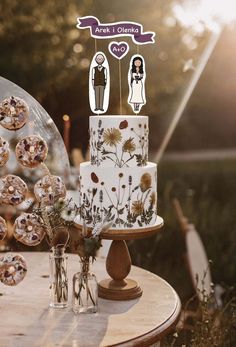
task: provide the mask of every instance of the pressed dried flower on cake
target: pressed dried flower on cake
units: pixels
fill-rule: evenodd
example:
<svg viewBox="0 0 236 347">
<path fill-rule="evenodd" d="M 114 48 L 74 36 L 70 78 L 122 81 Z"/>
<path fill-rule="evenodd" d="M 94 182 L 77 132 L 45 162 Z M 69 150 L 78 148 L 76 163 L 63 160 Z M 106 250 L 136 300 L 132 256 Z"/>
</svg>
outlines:
<svg viewBox="0 0 236 347">
<path fill-rule="evenodd" d="M 146 174 L 143 174 L 140 180 L 140 188 L 142 192 L 144 192 L 148 190 L 150 188 L 151 188 L 152 181 L 151 176 L 149 173 L 144 173 Z"/>
<path fill-rule="evenodd" d="M 114 128 L 109 128 L 111 129 L 106 129 L 103 134 L 103 137 L 105 144 L 112 146 L 114 146 L 121 142 L 122 138 L 121 132 L 118 129 Z"/>
<path fill-rule="evenodd" d="M 131 206 L 132 213 L 136 216 L 138 216 L 142 214 L 144 210 L 144 204 L 141 200 L 136 200 L 138 201 L 134 201 L 132 204 L 132 208 Z"/>
<path fill-rule="evenodd" d="M 94 183 L 98 183 L 99 181 L 98 177 L 97 176 L 93 171 L 91 174 L 91 179 Z"/>
<path fill-rule="evenodd" d="M 120 130 L 125 129 L 128 127 L 128 123 L 127 120 L 123 120 L 125 121 L 121 121 L 119 125 L 119 129 L 122 129 Z"/>
<path fill-rule="evenodd" d="M 153 191 L 150 196 L 149 201 L 149 202 L 151 206 L 155 205 L 157 197 L 157 196 L 156 192 Z"/>
<path fill-rule="evenodd" d="M 130 137 L 129 139 L 124 142 L 122 148 L 123 152 L 130 152 L 128 153 L 134 152 L 136 148 L 135 144 L 133 140 L 134 139 Z"/>
<path fill-rule="evenodd" d="M 87 225 L 93 226 L 100 222 L 103 215 L 109 213 L 113 221 L 113 226 L 128 228 L 135 226 L 143 227 L 151 224 L 156 214 L 156 202 L 157 196 L 153 186 L 152 185 L 155 181 L 155 172 L 152 177 L 151 174 L 147 172 L 140 177 L 138 181 L 131 175 L 126 175 L 124 170 L 119 170 L 114 177 L 114 183 L 102 180 L 97 189 L 95 183 L 92 187 L 88 185 L 86 190 L 81 196 L 82 205 L 81 208 L 81 217 L 85 220 Z M 96 198 L 94 198 L 93 190 L 97 190 Z"/>
</svg>

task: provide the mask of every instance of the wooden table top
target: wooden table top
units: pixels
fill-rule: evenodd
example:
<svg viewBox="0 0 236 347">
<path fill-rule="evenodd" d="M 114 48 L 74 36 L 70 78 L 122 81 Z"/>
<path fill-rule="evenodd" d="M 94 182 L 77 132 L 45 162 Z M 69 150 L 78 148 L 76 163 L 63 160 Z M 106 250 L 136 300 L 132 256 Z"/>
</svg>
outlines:
<svg viewBox="0 0 236 347">
<path fill-rule="evenodd" d="M 147 346 L 159 340 L 177 321 L 181 307 L 179 299 L 173 288 L 161 278 L 140 268 L 132 266 L 130 277 L 138 281 L 143 290 L 143 296 L 137 299 L 128 301 L 110 301 L 99 298 L 99 312 L 95 314 L 88 314 L 75 316 L 70 307 L 61 310 L 49 309 L 49 279 L 44 277 L 49 272 L 48 253 L 27 252 L 22 254 L 28 263 L 28 272 L 24 280 L 17 287 L 6 287 L 0 283 L 0 292 L 4 295 L 0 296 L 0 347 L 86 347 L 109 346 Z M 73 274 L 79 270 L 79 259 L 77 255 L 69 255 L 68 264 L 69 294 L 71 299 L 71 286 Z M 94 263 L 93 268 L 98 280 L 106 278 L 105 259 L 99 259 Z"/>
</svg>

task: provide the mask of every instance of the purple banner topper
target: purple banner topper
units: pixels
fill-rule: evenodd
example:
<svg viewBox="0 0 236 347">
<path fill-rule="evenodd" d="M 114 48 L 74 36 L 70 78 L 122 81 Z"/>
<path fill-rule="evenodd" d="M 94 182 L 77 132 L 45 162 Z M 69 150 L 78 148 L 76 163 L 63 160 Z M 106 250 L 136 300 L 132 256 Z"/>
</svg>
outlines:
<svg viewBox="0 0 236 347">
<path fill-rule="evenodd" d="M 128 36 L 132 37 L 133 42 L 140 45 L 147 44 L 156 42 L 154 41 L 155 33 L 153 32 L 143 32 L 143 27 L 141 24 L 133 22 L 118 22 L 106 24 L 100 24 L 99 20 L 95 17 L 91 16 L 87 16 L 85 17 L 77 18 L 78 23 L 77 28 L 81 29 L 90 28 L 91 36 L 95 38 L 106 39 L 113 37 L 121 37 Z"/>
</svg>

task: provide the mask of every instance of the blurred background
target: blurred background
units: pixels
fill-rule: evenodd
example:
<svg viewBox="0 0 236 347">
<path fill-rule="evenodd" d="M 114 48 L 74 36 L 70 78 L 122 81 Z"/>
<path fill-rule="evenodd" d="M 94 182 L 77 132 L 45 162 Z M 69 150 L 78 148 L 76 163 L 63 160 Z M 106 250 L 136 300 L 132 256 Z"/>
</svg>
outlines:
<svg viewBox="0 0 236 347">
<path fill-rule="evenodd" d="M 170 282 L 184 301 L 194 291 L 183 259 L 184 245 L 172 204 L 173 197 L 178 197 L 185 214 L 195 225 L 203 241 L 209 258 L 213 261 L 212 268 L 213 282 L 229 286 L 235 285 L 236 279 L 236 131 L 236 27 L 234 23 L 235 12 L 230 1 L 160 0 L 123 0 L 114 2 L 89 0 L 46 0 L 36 1 L 0 0 L 0 75 L 23 88 L 42 104 L 64 137 L 68 120 L 64 115 L 69 115 L 71 124 L 67 146 L 71 165 L 76 169 L 81 161 L 85 160 L 88 147 L 88 124 L 90 113 L 88 98 L 88 74 L 90 62 L 95 52 L 95 43 L 88 30 L 77 30 L 75 21 L 78 16 L 95 15 L 102 23 L 129 20 L 142 23 L 145 31 L 156 31 L 156 43 L 151 45 L 139 46 L 139 53 L 145 57 L 147 70 L 146 89 L 147 103 L 141 112 L 150 116 L 150 160 L 158 162 L 158 190 L 159 194 L 158 213 L 165 218 L 165 231 L 150 239 L 129 242 L 133 262 L 160 275 Z M 111 71 L 111 93 L 108 114 L 119 114 L 118 63 L 108 52 L 108 40 L 97 40 L 97 48 L 107 55 Z M 128 94 L 127 75 L 130 57 L 137 52 L 137 47 L 130 38 L 122 38 L 130 44 L 130 53 L 121 61 L 123 109 L 125 115 L 132 112 L 126 101 Z M 22 245 L 14 244 L 15 248 L 22 249 Z"/>
</svg>

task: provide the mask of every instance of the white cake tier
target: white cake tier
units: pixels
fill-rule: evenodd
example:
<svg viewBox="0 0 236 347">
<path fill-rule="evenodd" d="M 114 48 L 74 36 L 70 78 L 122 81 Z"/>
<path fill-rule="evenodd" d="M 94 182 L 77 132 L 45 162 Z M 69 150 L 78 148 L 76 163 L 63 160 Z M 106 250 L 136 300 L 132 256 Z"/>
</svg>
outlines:
<svg viewBox="0 0 236 347">
<path fill-rule="evenodd" d="M 96 166 L 111 167 L 129 167 L 146 166 L 148 159 L 148 136 L 149 132 L 148 125 L 148 116 L 113 116 L 108 115 L 104 116 L 90 116 L 90 156 L 91 164 Z"/>
<path fill-rule="evenodd" d="M 127 168 L 101 167 L 94 167 L 88 162 L 80 164 L 80 186 L 81 184 L 80 195 L 81 218 L 86 222 L 87 226 L 94 226 L 98 221 L 102 221 L 109 213 L 109 218 L 112 218 L 114 222 L 113 227 L 119 229 L 140 228 L 154 225 L 156 220 L 157 213 L 156 209 L 157 199 L 157 165 L 153 163 L 147 163 L 146 167 Z"/>
</svg>

